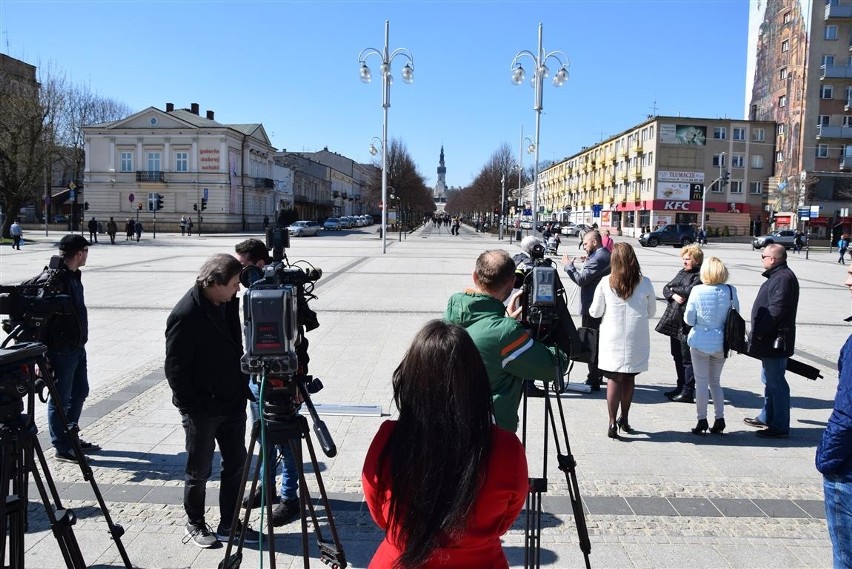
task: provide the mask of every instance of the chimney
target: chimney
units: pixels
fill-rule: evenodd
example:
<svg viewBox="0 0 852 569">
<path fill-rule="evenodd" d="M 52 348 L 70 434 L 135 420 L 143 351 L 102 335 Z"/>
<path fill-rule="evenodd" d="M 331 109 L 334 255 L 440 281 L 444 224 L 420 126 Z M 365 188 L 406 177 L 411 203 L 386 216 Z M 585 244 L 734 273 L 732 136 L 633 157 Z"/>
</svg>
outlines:
<svg viewBox="0 0 852 569">
<path fill-rule="evenodd" d="M 206 118 L 210 120 L 214 120 L 214 111 L 210 110 L 207 110 L 206 113 Z"/>
<path fill-rule="evenodd" d="M 172 103 L 166 103 L 166 112 L 173 112 L 174 110 L 174 104 Z"/>
<path fill-rule="evenodd" d="M 197 103 L 191 103 L 191 107 L 190 111 L 192 114 L 199 115 L 199 104 Z"/>
</svg>

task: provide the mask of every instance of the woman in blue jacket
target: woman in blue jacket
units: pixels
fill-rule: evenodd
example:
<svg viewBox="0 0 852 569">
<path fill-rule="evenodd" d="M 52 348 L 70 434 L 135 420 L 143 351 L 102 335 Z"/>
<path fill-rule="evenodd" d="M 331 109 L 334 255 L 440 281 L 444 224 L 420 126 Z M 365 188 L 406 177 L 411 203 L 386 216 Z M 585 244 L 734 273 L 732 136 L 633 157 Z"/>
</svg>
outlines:
<svg viewBox="0 0 852 569">
<path fill-rule="evenodd" d="M 700 273 L 701 284 L 693 288 L 689 296 L 684 315 L 685 322 L 693 327 L 690 331 L 687 340 L 690 350 L 695 380 L 695 392 L 698 423 L 691 433 L 702 434 L 708 430 L 707 412 L 708 400 L 708 385 L 713 398 L 715 417 L 714 425 L 708 429 L 711 433 L 720 434 L 725 430 L 724 409 L 724 397 L 720 382 L 720 378 L 725 359 L 723 351 L 724 329 L 728 313 L 731 306 L 739 310 L 738 296 L 734 287 L 724 284 L 728 279 L 728 271 L 723 262 L 717 257 L 710 257 L 703 263 Z"/>
</svg>

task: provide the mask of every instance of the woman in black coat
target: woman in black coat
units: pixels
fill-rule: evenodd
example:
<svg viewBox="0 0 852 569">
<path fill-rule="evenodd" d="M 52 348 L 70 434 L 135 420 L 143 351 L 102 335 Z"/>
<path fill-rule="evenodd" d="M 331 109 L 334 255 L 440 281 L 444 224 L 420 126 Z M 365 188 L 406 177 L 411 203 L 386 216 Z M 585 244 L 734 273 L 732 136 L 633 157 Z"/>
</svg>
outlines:
<svg viewBox="0 0 852 569">
<path fill-rule="evenodd" d="M 683 316 L 685 306 L 692 288 L 701 283 L 699 275 L 703 257 L 703 251 L 698 245 L 693 244 L 681 248 L 683 267 L 663 289 L 663 295 L 668 303 L 667 307 L 656 328 L 657 331 L 670 337 L 671 354 L 675 363 L 677 378 L 676 387 L 664 394 L 674 402 L 694 403 L 694 387 L 695 383 L 690 352 L 686 339 L 689 328 L 684 322 Z"/>
</svg>

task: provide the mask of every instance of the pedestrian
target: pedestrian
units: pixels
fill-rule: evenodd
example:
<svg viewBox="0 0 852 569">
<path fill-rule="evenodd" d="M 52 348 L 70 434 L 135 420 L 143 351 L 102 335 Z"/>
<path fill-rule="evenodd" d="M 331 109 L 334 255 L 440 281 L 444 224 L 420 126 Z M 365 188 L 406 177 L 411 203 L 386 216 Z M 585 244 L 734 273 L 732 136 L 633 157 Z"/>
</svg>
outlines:
<svg viewBox="0 0 852 569">
<path fill-rule="evenodd" d="M 136 221 L 134 227 L 135 234 L 136 238 L 136 241 L 139 242 L 141 238 L 141 236 L 144 230 L 144 228 L 141 222 L 140 221 Z"/>
<path fill-rule="evenodd" d="M 803 247 L 804 239 L 804 235 L 802 231 L 797 230 L 794 237 L 794 249 L 797 254 L 799 254 Z"/>
<path fill-rule="evenodd" d="M 493 424 L 488 374 L 475 344 L 461 326 L 433 319 L 418 333 L 393 375 L 394 402 L 399 412 L 398 420 L 383 421 L 369 448 L 362 471 L 364 497 L 372 517 L 385 535 L 369 565 L 374 568 L 481 567 L 501 569 L 509 566 L 499 538 L 509 530 L 522 508 L 528 492 L 527 464 L 523 446 L 515 435 Z"/>
<path fill-rule="evenodd" d="M 838 241 L 837 244 L 839 255 L 838 263 L 845 265 L 845 257 L 847 250 L 849 246 L 849 237 L 847 234 L 843 234 Z"/>
<path fill-rule="evenodd" d="M 263 226 L 264 232 L 268 229 L 270 222 L 268 215 L 265 215 L 263 221 Z"/>
<path fill-rule="evenodd" d="M 88 229 L 90 236 L 89 241 L 93 243 L 97 243 L 98 229 L 98 225 L 95 217 L 91 217 L 88 223 Z"/>
<path fill-rule="evenodd" d="M 761 258 L 764 269 L 763 276 L 767 279 L 759 289 L 752 308 L 749 342 L 749 355 L 759 358 L 762 364 L 761 380 L 764 385 L 764 406 L 757 417 L 743 419 L 746 424 L 761 429 L 756 434 L 761 437 L 785 437 L 789 436 L 790 412 L 790 389 L 785 377 L 787 358 L 794 353 L 796 332 L 796 316 L 799 297 L 799 283 L 793 271 L 788 267 L 786 251 L 782 244 L 770 244 L 762 251 Z"/>
<path fill-rule="evenodd" d="M 188 236 L 192 236 L 193 221 L 191 217 L 187 217 L 186 227 Z"/>
<path fill-rule="evenodd" d="M 107 232 L 109 236 L 111 242 L 114 246 L 117 232 L 117 225 L 113 217 L 111 216 L 107 225 Z"/>
<path fill-rule="evenodd" d="M 698 244 L 702 246 L 707 244 L 706 243 L 706 233 L 704 227 L 701 227 L 698 232 L 697 237 Z"/>
<path fill-rule="evenodd" d="M 613 249 L 614 242 L 610 235 L 611 235 L 610 230 L 603 230 L 602 237 L 602 246 L 608 250 L 611 253 Z"/>
<path fill-rule="evenodd" d="M 89 393 L 89 384 L 87 370 L 87 356 L 85 346 L 88 339 L 88 319 L 80 268 L 86 265 L 90 243 L 81 235 L 69 234 L 60 239 L 59 248 L 62 258 L 58 273 L 59 290 L 54 293 L 69 296 L 70 304 L 68 313 L 54 315 L 46 327 L 46 336 L 44 342 L 47 347 L 47 359 L 53 371 L 56 395 L 48 400 L 47 417 L 50 436 L 56 459 L 63 462 L 80 463 L 80 458 L 76 454 L 69 436 L 68 424 L 79 425 L 84 403 Z M 79 446 L 84 453 L 99 451 L 101 446 L 78 438 Z M 58 408 L 62 409 L 67 423 L 62 420 Z"/>
<path fill-rule="evenodd" d="M 186 231 L 186 227 L 187 223 L 186 216 L 181 216 L 179 223 L 179 226 L 181 231 L 181 235 L 185 237 Z"/>
<path fill-rule="evenodd" d="M 689 245 L 682 248 L 680 252 L 682 267 L 671 281 L 664 286 L 662 292 L 667 304 L 666 309 L 654 330 L 670 337 L 670 350 L 675 365 L 677 378 L 675 388 L 663 394 L 673 402 L 694 403 L 695 381 L 690 349 L 686 341 L 689 327 L 684 321 L 684 310 L 692 289 L 700 283 L 700 272 L 703 259 L 703 251 L 699 245 Z"/>
<path fill-rule="evenodd" d="M 177 303 L 167 318 L 165 335 L 166 341 L 165 374 L 172 392 L 172 402 L 180 412 L 185 438 L 186 460 L 183 504 L 187 519 L 184 541 L 202 548 L 218 546 L 220 541 L 228 541 L 231 532 L 238 536 L 242 530 L 240 520 L 233 528 L 247 452 L 245 446 L 246 402 L 250 397 L 247 377 L 241 372 L 240 361 L 243 354 L 239 313 L 239 274 L 243 266 L 232 255 L 218 254 L 207 260 L 199 270 L 195 283 Z M 211 474 L 215 448 L 218 443 L 221 460 L 219 499 L 219 522 L 215 533 L 205 520 L 205 499 L 207 482 Z M 251 528 L 246 528 L 246 543 L 257 543 L 259 536 Z"/>
<path fill-rule="evenodd" d="M 852 335 L 850 335 L 841 350 L 837 365 L 839 381 L 832 412 L 816 452 L 816 468 L 823 476 L 824 502 L 828 532 L 832 543 L 834 568 L 852 568 L 852 485 Z M 852 267 L 847 272 L 844 284 L 852 293 Z"/>
<path fill-rule="evenodd" d="M 134 237 L 135 229 L 135 224 L 132 218 L 128 218 L 125 223 L 126 241 L 132 241 Z"/>
<path fill-rule="evenodd" d="M 635 376 L 649 368 L 650 344 L 649 319 L 655 315 L 656 301 L 654 289 L 649 278 L 642 275 L 640 266 L 631 245 L 622 242 L 615 245 L 611 258 L 611 272 L 601 280 L 595 291 L 589 311 L 590 316 L 601 319 L 599 342 L 599 367 L 603 375 L 609 380 L 607 386 L 607 406 L 609 418 L 608 437 L 617 439 L 619 430 L 632 435 L 634 430 L 629 423 L 629 413 L 635 388 Z"/>
<path fill-rule="evenodd" d="M 691 352 L 691 358 L 695 379 L 697 426 L 690 431 L 694 434 L 702 434 L 708 430 L 707 412 L 708 402 L 708 387 L 713 399 L 715 418 L 713 426 L 708 428 L 712 434 L 721 434 L 726 426 L 724 416 L 724 394 L 721 386 L 720 379 L 725 360 L 724 347 L 724 330 L 730 307 L 739 311 L 739 303 L 736 288 L 726 284 L 729 274 L 723 262 L 718 257 L 711 257 L 701 266 L 700 273 L 701 284 L 693 288 L 684 312 L 684 321 L 692 327 L 688 335 L 688 342 Z"/>
<path fill-rule="evenodd" d="M 568 276 L 580 289 L 580 307 L 582 321 L 581 326 L 598 330 L 601 322 L 600 318 L 593 317 L 589 312 L 596 288 L 603 278 L 610 273 L 610 252 L 601 245 L 601 237 L 599 232 L 595 230 L 590 230 L 584 235 L 581 245 L 585 250 L 587 255 L 578 258 L 565 255 L 562 260 L 564 270 Z M 586 384 L 590 386 L 591 391 L 599 391 L 602 384 L 602 376 L 598 367 L 597 357 L 588 363 L 588 372 Z M 583 262 L 582 269 L 578 269 L 576 265 L 577 260 Z"/>
<path fill-rule="evenodd" d="M 12 245 L 12 249 L 16 249 L 20 251 L 23 233 L 19 218 L 16 218 L 10 227 L 10 235 L 13 241 Z"/>
</svg>

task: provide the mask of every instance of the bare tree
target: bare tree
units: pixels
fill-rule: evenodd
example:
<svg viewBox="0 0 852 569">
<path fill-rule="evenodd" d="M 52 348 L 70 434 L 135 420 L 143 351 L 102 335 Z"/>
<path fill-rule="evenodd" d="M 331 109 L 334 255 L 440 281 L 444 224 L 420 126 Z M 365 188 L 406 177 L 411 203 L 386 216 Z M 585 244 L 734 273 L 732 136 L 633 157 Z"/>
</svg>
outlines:
<svg viewBox="0 0 852 569">
<path fill-rule="evenodd" d="M 431 193 L 425 184 L 425 179 L 419 172 L 416 165 L 403 142 L 397 138 L 389 141 L 387 152 L 387 170 L 388 200 L 393 193 L 395 199 L 402 200 L 403 206 L 419 215 L 433 211 L 435 208 Z M 376 164 L 380 172 L 367 188 L 367 194 L 372 203 L 380 201 L 381 195 L 381 161 Z"/>
<path fill-rule="evenodd" d="M 518 176 L 518 167 L 509 144 L 504 142 L 492 155 L 469 186 L 448 197 L 446 210 L 453 213 L 480 213 L 493 210 L 500 207 L 502 199 L 502 187 L 504 178 L 508 196 L 509 191 L 516 188 Z M 528 176 L 526 172 L 521 172 L 522 183 L 526 183 Z"/>
</svg>

